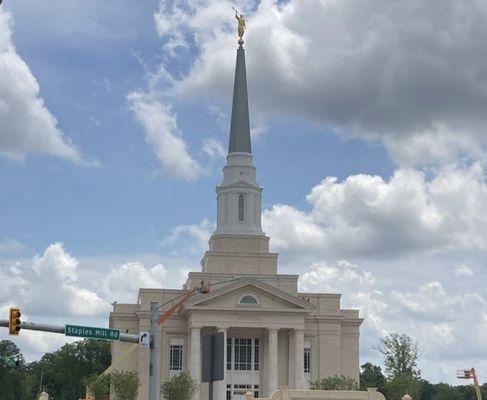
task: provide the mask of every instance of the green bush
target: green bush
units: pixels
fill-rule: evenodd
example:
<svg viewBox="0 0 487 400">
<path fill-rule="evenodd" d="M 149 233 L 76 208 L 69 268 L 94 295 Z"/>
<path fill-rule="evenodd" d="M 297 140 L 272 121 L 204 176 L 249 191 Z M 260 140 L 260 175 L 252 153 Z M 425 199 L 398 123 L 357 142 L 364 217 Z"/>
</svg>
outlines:
<svg viewBox="0 0 487 400">
<path fill-rule="evenodd" d="M 348 390 L 346 391 L 355 390 L 359 389 L 358 383 L 352 378 L 347 377 L 343 375 L 335 375 L 335 376 L 324 378 L 320 381 L 310 382 L 310 386 L 312 390 Z"/>
<path fill-rule="evenodd" d="M 181 372 L 181 373 L 173 377 L 162 384 L 161 388 L 161 392 L 167 400 L 191 400 L 196 390 L 197 386 L 197 382 L 186 372 Z"/>
<path fill-rule="evenodd" d="M 110 374 L 111 380 L 112 392 L 115 400 L 135 400 L 137 396 L 138 392 L 139 384 L 139 380 L 137 372 L 129 371 L 115 371 Z"/>
</svg>

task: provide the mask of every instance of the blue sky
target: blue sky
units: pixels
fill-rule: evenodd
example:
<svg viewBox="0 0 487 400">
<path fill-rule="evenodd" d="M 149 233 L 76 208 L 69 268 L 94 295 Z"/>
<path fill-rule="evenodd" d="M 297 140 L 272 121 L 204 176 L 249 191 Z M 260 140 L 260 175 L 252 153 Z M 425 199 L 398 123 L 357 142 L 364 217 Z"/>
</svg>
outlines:
<svg viewBox="0 0 487 400">
<path fill-rule="evenodd" d="M 372 348 L 384 332 L 399 331 L 413 335 L 425 349 L 421 363 L 427 379 L 454 382 L 454 370 L 473 364 L 487 370 L 487 348 L 481 334 L 487 325 L 486 264 L 487 210 L 485 108 L 487 104 L 485 49 L 487 5 L 480 1 L 462 5 L 446 0 L 437 16 L 435 5 L 418 2 L 291 0 L 287 2 L 244 1 L 236 5 L 247 15 L 246 51 L 254 160 L 263 189 L 263 223 L 274 250 L 280 252 L 280 272 L 301 274 L 301 289 L 344 292 L 344 305 L 359 308 L 366 319 L 362 333 L 362 361 L 380 361 Z M 0 10 L 0 96 L 0 276 L 18 275 L 20 283 L 9 285 L 0 298 L 0 310 L 16 303 L 28 308 L 33 298 L 40 304 L 26 316 L 105 324 L 110 300 L 134 301 L 138 286 L 180 286 L 186 271 L 197 269 L 215 220 L 215 185 L 219 183 L 228 139 L 232 82 L 236 51 L 232 2 L 222 0 L 158 1 L 5 1 Z M 36 280 L 61 284 L 71 302 L 60 308 L 41 296 L 24 296 Z M 61 344 L 61 339 L 25 337 L 18 342 L 31 360 Z M 479 328 L 462 341 L 471 324 Z"/>
</svg>

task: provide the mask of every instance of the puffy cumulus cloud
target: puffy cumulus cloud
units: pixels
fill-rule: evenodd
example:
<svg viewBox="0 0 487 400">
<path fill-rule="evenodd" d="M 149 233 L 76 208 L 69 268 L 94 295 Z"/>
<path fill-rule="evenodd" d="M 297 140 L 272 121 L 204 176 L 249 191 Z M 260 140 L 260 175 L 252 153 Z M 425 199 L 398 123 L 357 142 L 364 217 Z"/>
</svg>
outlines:
<svg viewBox="0 0 487 400">
<path fill-rule="evenodd" d="M 136 302 L 139 288 L 158 288 L 165 287 L 165 282 L 168 272 L 166 268 L 161 263 L 148 268 L 139 262 L 130 262 L 111 269 L 108 275 L 103 282 L 103 289 L 105 296 L 109 295 L 112 300 L 123 302 Z"/>
<path fill-rule="evenodd" d="M 170 106 L 162 102 L 152 94 L 140 92 L 132 92 L 127 97 L 130 107 L 135 114 L 138 120 L 144 127 L 146 135 L 146 140 L 153 148 L 155 153 L 163 167 L 169 174 L 182 179 L 190 181 L 195 180 L 202 174 L 203 170 L 197 161 L 189 155 L 186 144 L 181 135 L 177 122 L 176 117 Z"/>
<path fill-rule="evenodd" d="M 486 365 L 487 347 L 484 339 L 487 320 L 487 298 L 484 293 L 472 290 L 467 294 L 457 287 L 447 289 L 445 284 L 450 284 L 448 273 L 442 276 L 440 281 L 425 281 L 418 277 L 411 275 L 410 282 L 414 288 L 408 289 L 396 279 L 391 286 L 383 276 L 392 273 L 384 270 L 381 274 L 375 274 L 355 264 L 342 260 L 335 265 L 321 261 L 314 263 L 302 275 L 299 282 L 300 290 L 308 292 L 335 292 L 342 293 L 342 306 L 359 309 L 364 322 L 361 333 L 362 353 L 368 353 L 368 359 L 379 356 L 372 350 L 378 344 L 379 338 L 388 332 L 396 332 L 405 333 L 418 340 L 423 351 L 420 358 L 423 371 L 429 379 L 454 382 L 456 363 L 468 360 L 473 365 Z M 438 364 L 454 365 L 450 371 L 443 371 L 438 375 Z"/>
<path fill-rule="evenodd" d="M 420 171 L 408 169 L 398 169 L 388 181 L 381 177 L 361 174 L 350 176 L 342 182 L 330 176 L 313 188 L 306 198 L 312 207 L 311 211 L 305 212 L 286 205 L 276 205 L 263 212 L 263 227 L 272 238 L 272 245 L 277 250 L 285 250 L 291 253 L 343 256 L 347 254 L 384 256 L 418 252 L 447 251 L 455 249 L 482 250 L 487 248 L 486 236 L 487 226 L 487 187 L 482 167 L 476 164 L 469 167 L 450 167 L 442 169 L 430 180 Z"/>
<path fill-rule="evenodd" d="M 376 279 L 372 273 L 361 268 L 357 265 L 341 259 L 335 266 L 321 261 L 312 264 L 309 269 L 302 274 L 299 281 L 300 290 L 307 292 L 342 293 L 344 297 L 342 301 L 344 306 L 360 309 L 361 317 L 365 318 L 365 322 L 368 328 L 374 332 L 374 337 L 385 333 L 384 327 L 383 312 L 387 306 L 384 300 L 382 292 L 375 287 Z"/>
<path fill-rule="evenodd" d="M 337 290 L 340 292 L 344 291 L 348 286 L 355 287 L 359 287 L 363 289 L 371 288 L 375 282 L 375 278 L 371 273 L 360 268 L 356 265 L 350 263 L 345 260 L 340 260 L 336 266 L 330 266 L 325 263 L 313 263 L 308 271 L 302 274 L 300 283 L 303 290 L 311 292 L 328 292 Z"/>
<path fill-rule="evenodd" d="M 15 305 L 22 309 L 22 320 L 62 325 L 69 323 L 92 326 L 107 326 L 110 309 L 110 303 L 114 301 L 136 303 L 139 287 L 150 288 L 167 287 L 168 270 L 159 262 L 148 266 L 136 261 L 124 263 L 107 258 L 95 261 L 91 260 L 78 260 L 65 249 L 62 243 L 55 243 L 48 246 L 42 254 L 32 257 L 19 255 L 21 261 L 14 261 L 0 257 L 0 280 L 2 287 L 0 294 L 0 315 L 8 315 L 8 308 Z M 76 339 L 60 335 L 26 330 L 15 340 L 28 361 L 37 360 L 46 352 L 55 350 L 65 343 Z M 175 270 L 169 286 L 174 287 L 178 286 L 184 278 L 181 270 Z M 9 338 L 6 330 L 0 330 L 0 340 Z"/>
<path fill-rule="evenodd" d="M 484 45 L 487 38 L 487 3 L 480 0 L 459 3 L 454 0 L 412 1 L 360 0 L 352 2 L 328 0 L 290 0 L 284 3 L 273 0 L 263 0 L 256 6 L 251 0 L 239 5 L 247 18 L 246 42 L 249 90 L 255 110 L 268 115 L 285 115 L 317 121 L 340 134 L 382 141 L 395 161 L 405 166 L 451 161 L 461 154 L 483 158 L 486 149 L 487 137 L 485 133 L 487 97 L 487 51 Z M 172 92 L 181 96 L 200 96 L 228 99 L 233 77 L 235 49 L 235 23 L 228 11 L 233 2 L 221 0 L 179 0 L 172 2 L 161 1 L 155 19 L 158 32 L 165 41 L 166 56 L 181 56 L 177 49 L 197 48 L 197 55 L 191 63 L 189 72 L 182 77 L 176 76 Z"/>
<path fill-rule="evenodd" d="M 0 308 L 9 306 L 14 304 L 26 310 L 26 317 L 61 318 L 74 318 L 81 319 L 106 318 L 110 309 L 110 301 L 136 301 L 139 288 L 144 287 L 154 288 L 167 286 L 163 283 L 167 277 L 168 270 L 161 264 L 146 266 L 139 262 L 131 262 L 119 264 L 105 265 L 84 263 L 79 261 L 66 251 L 62 243 L 55 243 L 48 246 L 42 254 L 36 256 L 32 259 L 25 258 L 21 261 L 14 262 L 0 259 L 0 281 L 4 282 L 3 289 L 0 293 Z"/>
<path fill-rule="evenodd" d="M 78 261 L 65 251 L 62 243 L 56 243 L 47 247 L 43 254 L 35 257 L 31 267 L 35 274 L 30 278 L 24 301 L 29 307 L 30 312 L 41 315 L 47 311 L 59 315 L 97 316 L 108 312 L 107 303 L 91 288 L 80 287 L 78 283 Z"/>
<path fill-rule="evenodd" d="M 487 298 L 482 294 L 474 292 L 470 293 L 460 293 L 450 290 L 446 290 L 440 282 L 432 281 L 420 286 L 417 290 L 409 292 L 394 291 L 390 292 L 390 305 L 394 312 L 396 318 L 408 318 L 411 328 L 424 344 L 425 352 L 431 354 L 448 354 L 448 358 L 474 358 L 485 359 L 487 355 L 487 346 L 484 340 L 487 323 Z"/>
<path fill-rule="evenodd" d="M 39 84 L 27 65 L 17 53 L 12 40 L 12 16 L 1 8 L 0 13 L 0 154 L 15 160 L 23 160 L 27 154 L 42 153 L 60 157 L 82 165 L 95 165 L 98 163 L 85 161 L 76 147 L 62 133 L 58 128 L 56 118 L 49 112 L 40 96 Z"/>
<path fill-rule="evenodd" d="M 189 252 L 193 254 L 201 255 L 206 249 L 207 251 L 209 237 L 216 226 L 215 223 L 207 219 L 203 219 L 199 224 L 194 224 L 180 225 L 172 228 L 170 233 L 162 242 L 162 246 L 169 246 L 174 249 L 180 249 L 175 251 L 175 253 L 182 252 Z"/>
</svg>

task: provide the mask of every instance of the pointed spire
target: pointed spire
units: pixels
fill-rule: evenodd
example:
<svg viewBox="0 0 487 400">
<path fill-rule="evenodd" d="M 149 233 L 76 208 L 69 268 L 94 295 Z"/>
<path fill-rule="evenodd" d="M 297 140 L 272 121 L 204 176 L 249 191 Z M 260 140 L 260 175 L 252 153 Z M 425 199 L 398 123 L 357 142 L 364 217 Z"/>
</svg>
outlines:
<svg viewBox="0 0 487 400">
<path fill-rule="evenodd" d="M 228 153 L 240 152 L 251 153 L 251 147 L 249 121 L 248 99 L 247 92 L 245 57 L 245 51 L 241 44 L 237 51 L 233 98 L 230 135 Z"/>
</svg>

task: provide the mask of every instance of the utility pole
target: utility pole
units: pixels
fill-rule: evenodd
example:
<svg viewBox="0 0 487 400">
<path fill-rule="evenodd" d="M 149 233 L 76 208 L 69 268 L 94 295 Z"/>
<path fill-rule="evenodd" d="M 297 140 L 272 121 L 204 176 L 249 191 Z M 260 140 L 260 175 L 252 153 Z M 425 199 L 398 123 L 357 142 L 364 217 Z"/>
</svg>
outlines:
<svg viewBox="0 0 487 400">
<path fill-rule="evenodd" d="M 158 302 L 151 302 L 150 339 L 150 370 L 149 368 L 150 381 L 149 394 L 150 392 L 149 400 L 158 400 L 158 387 L 157 383 L 159 372 L 157 350 L 157 333 L 158 321 L 157 323 L 158 315 Z"/>
</svg>

